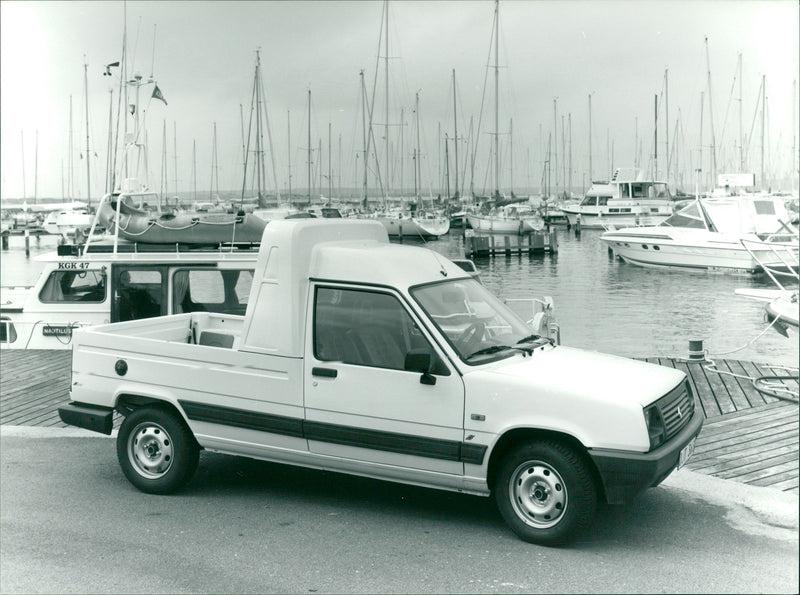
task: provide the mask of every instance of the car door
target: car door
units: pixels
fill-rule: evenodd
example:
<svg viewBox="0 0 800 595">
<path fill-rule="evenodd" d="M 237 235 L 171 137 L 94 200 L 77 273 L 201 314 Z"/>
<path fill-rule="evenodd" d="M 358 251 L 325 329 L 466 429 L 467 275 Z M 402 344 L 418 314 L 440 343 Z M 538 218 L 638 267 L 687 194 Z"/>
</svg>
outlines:
<svg viewBox="0 0 800 595">
<path fill-rule="evenodd" d="M 386 289 L 323 285 L 311 291 L 305 363 L 305 432 L 311 452 L 412 470 L 463 475 L 463 445 L 464 385 L 461 377 L 439 350 L 428 331 L 398 294 Z M 431 363 L 429 374 L 404 369 L 407 353 L 429 355 Z"/>
</svg>

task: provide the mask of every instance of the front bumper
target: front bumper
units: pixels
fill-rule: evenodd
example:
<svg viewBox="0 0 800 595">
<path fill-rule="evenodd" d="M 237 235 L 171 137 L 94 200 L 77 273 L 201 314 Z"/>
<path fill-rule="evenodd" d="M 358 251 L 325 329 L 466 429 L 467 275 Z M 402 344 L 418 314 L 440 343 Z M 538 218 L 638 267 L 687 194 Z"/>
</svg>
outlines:
<svg viewBox="0 0 800 595">
<path fill-rule="evenodd" d="M 113 424 L 113 408 L 92 405 L 71 401 L 66 405 L 58 408 L 59 416 L 64 423 L 108 435 L 111 435 Z"/>
<path fill-rule="evenodd" d="M 678 434 L 661 446 L 647 453 L 637 453 L 608 450 L 588 450 L 601 478 L 607 502 L 611 504 L 623 504 L 629 501 L 644 489 L 657 486 L 675 469 L 678 464 L 681 450 L 694 438 L 699 434 L 703 423 L 703 414 L 699 407 L 696 407 L 692 419 Z"/>
</svg>

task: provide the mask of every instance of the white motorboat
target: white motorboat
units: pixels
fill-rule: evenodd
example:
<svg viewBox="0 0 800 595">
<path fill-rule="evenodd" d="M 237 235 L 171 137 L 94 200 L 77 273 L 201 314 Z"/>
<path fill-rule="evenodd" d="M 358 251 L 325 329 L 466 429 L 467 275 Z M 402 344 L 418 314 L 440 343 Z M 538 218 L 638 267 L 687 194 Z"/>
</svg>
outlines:
<svg viewBox="0 0 800 595">
<path fill-rule="evenodd" d="M 609 226 L 620 227 L 628 227 L 642 225 L 656 225 L 672 215 L 674 204 L 665 181 L 644 180 L 641 171 L 633 168 L 617 168 L 609 182 L 593 182 L 583 199 L 577 204 L 566 203 L 560 206 L 570 225 L 580 224 L 580 228 L 592 228 L 603 229 Z"/>
<path fill-rule="evenodd" d="M 754 273 L 762 270 L 762 265 L 783 268 L 788 259 L 797 262 L 798 246 L 798 233 L 787 223 L 788 217 L 782 199 L 767 195 L 756 195 L 724 198 L 698 198 L 657 226 L 639 227 L 606 231 L 600 239 L 616 254 L 628 263 L 642 266 L 676 268 L 688 270 Z M 742 239 L 760 244 L 749 250 L 744 247 Z"/>
<path fill-rule="evenodd" d="M 542 230 L 545 225 L 544 221 L 537 211 L 527 204 L 510 204 L 494 209 L 487 214 L 481 214 L 471 213 L 467 216 L 469 223 L 473 230 L 481 232 L 515 234 L 521 235 Z"/>
<path fill-rule="evenodd" d="M 67 236 L 81 233 L 84 234 L 90 229 L 94 220 L 94 215 L 89 213 L 87 205 L 79 202 L 77 206 L 51 211 L 44 220 L 43 227 L 46 232 L 53 235 Z"/>
</svg>

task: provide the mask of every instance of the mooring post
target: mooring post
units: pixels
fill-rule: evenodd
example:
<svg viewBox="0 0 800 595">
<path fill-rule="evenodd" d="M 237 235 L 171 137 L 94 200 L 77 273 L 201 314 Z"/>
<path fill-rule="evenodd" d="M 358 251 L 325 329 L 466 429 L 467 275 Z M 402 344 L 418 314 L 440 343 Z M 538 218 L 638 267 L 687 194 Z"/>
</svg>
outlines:
<svg viewBox="0 0 800 595">
<path fill-rule="evenodd" d="M 689 360 L 704 360 L 705 358 L 703 344 L 703 340 L 689 340 Z"/>
</svg>

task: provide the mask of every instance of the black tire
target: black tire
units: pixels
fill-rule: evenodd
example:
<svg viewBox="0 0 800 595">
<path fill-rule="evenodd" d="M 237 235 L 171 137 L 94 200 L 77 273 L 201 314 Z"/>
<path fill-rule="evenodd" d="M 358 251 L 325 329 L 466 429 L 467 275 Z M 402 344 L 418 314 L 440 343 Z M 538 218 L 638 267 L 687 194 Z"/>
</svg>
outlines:
<svg viewBox="0 0 800 595">
<path fill-rule="evenodd" d="M 138 409 L 127 415 L 120 428 L 117 439 L 117 455 L 123 472 L 129 481 L 141 491 L 154 494 L 170 494 L 182 488 L 192 477 L 197 468 L 199 457 L 199 447 L 193 435 L 182 419 L 176 414 L 158 407 L 147 407 Z"/>
<path fill-rule="evenodd" d="M 514 532 L 523 540 L 542 545 L 562 545 L 572 541 L 586 531 L 593 520 L 597 504 L 597 490 L 591 473 L 584 459 L 568 446 L 558 442 L 540 442 L 514 447 L 502 460 L 494 486 L 494 496 L 502 517 Z"/>
</svg>

